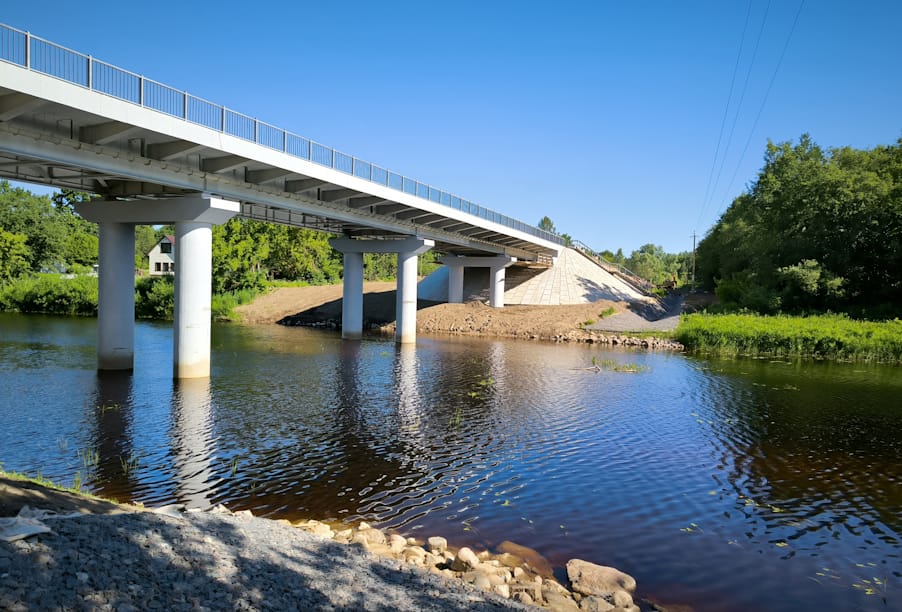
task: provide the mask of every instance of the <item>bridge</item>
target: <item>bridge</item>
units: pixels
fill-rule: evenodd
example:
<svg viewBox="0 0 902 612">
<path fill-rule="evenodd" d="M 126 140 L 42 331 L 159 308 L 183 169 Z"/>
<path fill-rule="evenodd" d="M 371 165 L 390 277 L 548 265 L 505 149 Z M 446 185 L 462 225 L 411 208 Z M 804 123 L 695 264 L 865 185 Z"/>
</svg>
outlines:
<svg viewBox="0 0 902 612">
<path fill-rule="evenodd" d="M 100 369 L 132 369 L 134 348 L 133 254 L 135 224 L 174 224 L 177 243 L 175 291 L 175 376 L 180 378 L 209 376 L 211 254 L 212 226 L 236 216 L 320 230 L 339 236 L 330 242 L 344 257 L 343 338 L 359 338 L 362 331 L 363 254 L 369 252 L 398 253 L 397 342 L 415 341 L 417 255 L 433 248 L 442 253 L 449 270 L 449 301 L 462 300 L 464 267 L 490 267 L 491 305 L 503 307 L 505 268 L 518 260 L 551 264 L 564 244 L 560 237 L 437 188 L 344 153 L 254 118 L 0 23 L 0 177 L 99 194 L 100 199 L 78 205 L 79 214 L 99 224 L 98 365 Z"/>
</svg>

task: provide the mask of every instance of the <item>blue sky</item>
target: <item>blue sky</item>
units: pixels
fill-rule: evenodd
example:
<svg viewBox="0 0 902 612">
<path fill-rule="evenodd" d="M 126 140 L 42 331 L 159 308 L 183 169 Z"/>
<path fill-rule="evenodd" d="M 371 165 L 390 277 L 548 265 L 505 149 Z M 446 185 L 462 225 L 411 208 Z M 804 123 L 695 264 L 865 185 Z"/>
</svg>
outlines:
<svg viewBox="0 0 902 612">
<path fill-rule="evenodd" d="M 219 103 L 531 223 L 548 214 L 558 229 L 598 249 L 631 251 L 650 241 L 672 252 L 690 249 L 693 230 L 702 235 L 759 171 L 766 141 L 794 140 L 806 131 L 822 146 L 872 147 L 902 138 L 902 3 L 895 0 L 783 0 L 596 2 L 268 2 L 70 1 L 4 2 L 2 22 Z"/>
</svg>

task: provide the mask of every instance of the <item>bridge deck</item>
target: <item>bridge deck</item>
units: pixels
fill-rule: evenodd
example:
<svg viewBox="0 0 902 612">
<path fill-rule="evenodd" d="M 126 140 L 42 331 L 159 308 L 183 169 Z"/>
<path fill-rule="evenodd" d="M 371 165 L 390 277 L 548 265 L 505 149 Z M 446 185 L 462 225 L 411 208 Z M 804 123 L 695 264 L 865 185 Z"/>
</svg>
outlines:
<svg viewBox="0 0 902 612">
<path fill-rule="evenodd" d="M 357 237 L 417 236 L 435 241 L 437 251 L 463 255 L 502 254 L 533 261 L 555 256 L 564 242 L 560 237 L 443 191 L 144 77 L 0 24 L 0 177 L 98 193 L 112 199 L 151 200 L 204 192 L 241 202 L 243 216 Z"/>
</svg>

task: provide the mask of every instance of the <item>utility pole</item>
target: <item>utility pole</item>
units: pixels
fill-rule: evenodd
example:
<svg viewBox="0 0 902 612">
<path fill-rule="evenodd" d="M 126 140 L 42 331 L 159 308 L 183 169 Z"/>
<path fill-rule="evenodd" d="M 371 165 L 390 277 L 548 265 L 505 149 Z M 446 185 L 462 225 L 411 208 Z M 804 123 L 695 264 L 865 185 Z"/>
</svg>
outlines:
<svg viewBox="0 0 902 612">
<path fill-rule="evenodd" d="M 692 291 L 694 292 L 696 288 L 696 234 L 697 233 L 693 232 L 692 237 L 693 242 L 692 253 Z"/>
</svg>

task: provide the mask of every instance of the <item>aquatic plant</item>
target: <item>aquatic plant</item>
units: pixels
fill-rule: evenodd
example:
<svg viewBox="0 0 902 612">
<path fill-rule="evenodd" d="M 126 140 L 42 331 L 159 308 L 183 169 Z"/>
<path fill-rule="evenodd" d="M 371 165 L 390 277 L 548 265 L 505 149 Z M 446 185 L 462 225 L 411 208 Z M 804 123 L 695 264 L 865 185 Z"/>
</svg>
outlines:
<svg viewBox="0 0 902 612">
<path fill-rule="evenodd" d="M 127 458 L 120 456 L 119 458 L 122 469 L 124 475 L 127 476 L 132 472 L 137 471 L 139 464 L 139 459 L 132 454 Z"/>
<path fill-rule="evenodd" d="M 99 463 L 99 452 L 93 448 L 80 448 L 77 453 L 85 469 L 96 467 Z"/>
</svg>

